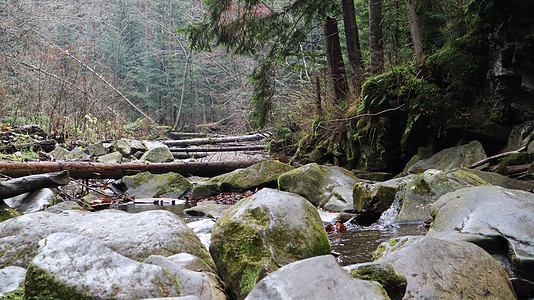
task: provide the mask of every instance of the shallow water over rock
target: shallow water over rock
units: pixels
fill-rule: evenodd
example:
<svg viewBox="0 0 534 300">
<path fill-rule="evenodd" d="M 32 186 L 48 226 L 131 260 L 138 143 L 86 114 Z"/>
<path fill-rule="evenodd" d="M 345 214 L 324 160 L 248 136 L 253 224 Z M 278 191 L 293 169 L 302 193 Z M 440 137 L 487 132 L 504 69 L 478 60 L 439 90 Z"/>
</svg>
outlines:
<svg viewBox="0 0 534 300">
<path fill-rule="evenodd" d="M 365 228 L 360 226 L 352 225 L 348 226 L 347 230 L 343 232 L 333 232 L 328 235 L 333 251 L 341 254 L 338 258 L 338 262 L 343 266 L 359 263 L 372 261 L 373 253 L 380 243 L 384 242 L 396 237 L 412 235 L 424 235 L 427 231 L 422 224 L 404 224 L 400 225 L 389 226 L 385 228 L 369 227 Z"/>
</svg>

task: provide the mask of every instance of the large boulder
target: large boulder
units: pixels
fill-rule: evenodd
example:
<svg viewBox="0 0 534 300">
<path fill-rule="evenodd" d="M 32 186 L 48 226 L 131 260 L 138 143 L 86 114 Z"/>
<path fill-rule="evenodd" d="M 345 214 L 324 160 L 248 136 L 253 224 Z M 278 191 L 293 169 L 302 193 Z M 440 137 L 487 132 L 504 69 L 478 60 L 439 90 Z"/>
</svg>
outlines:
<svg viewBox="0 0 534 300">
<path fill-rule="evenodd" d="M 345 298 L 366 300 L 371 299 L 389 299 L 385 291 L 379 283 L 372 281 L 367 281 L 353 278 L 344 271 L 338 264 L 335 258 L 330 255 L 326 255 L 306 259 L 291 263 L 282 267 L 276 271 L 268 275 L 258 282 L 246 298 L 248 300 L 269 300 L 314 299 L 345 299 Z"/>
<path fill-rule="evenodd" d="M 113 141 L 112 144 L 113 149 L 118 152 L 125 157 L 129 157 L 132 151 L 132 149 L 130 145 L 130 142 L 126 139 L 118 139 L 120 140 Z"/>
<path fill-rule="evenodd" d="M 4 294 L 13 292 L 21 288 L 23 284 L 25 277 L 26 273 L 26 269 L 21 267 L 14 266 L 11 266 L 0 269 L 0 299 L 3 299 Z"/>
<path fill-rule="evenodd" d="M 382 243 L 377 250 L 381 257 L 375 263 L 391 265 L 395 271 L 403 275 L 407 281 L 406 292 L 403 299 L 517 299 L 506 272 L 493 257 L 481 248 L 471 243 L 463 242 L 453 242 L 427 237 L 402 237 Z"/>
<path fill-rule="evenodd" d="M 184 252 L 190 253 L 199 257 L 211 265 L 214 265 L 209 254 L 198 238 L 185 223 L 176 215 L 168 211 L 158 210 L 132 214 L 117 210 L 105 210 L 93 213 L 74 210 L 70 210 L 59 214 L 44 212 L 39 212 L 18 217 L 0 223 L 0 268 L 12 265 L 26 267 L 35 255 L 37 242 L 54 232 L 64 232 L 87 236 L 98 240 L 108 247 L 124 256 L 141 261 L 153 254 L 167 256 Z"/>
<path fill-rule="evenodd" d="M 228 299 L 224 293 L 224 289 L 221 284 L 217 279 L 217 275 L 213 271 L 205 262 L 193 255 L 186 253 L 182 253 L 167 257 L 157 255 L 149 256 L 144 262 L 159 266 L 177 278 L 183 295 L 193 295 L 202 300 L 223 300 Z"/>
<path fill-rule="evenodd" d="M 122 178 L 122 182 L 126 185 L 128 194 L 137 198 L 150 198 L 159 197 L 178 198 L 191 189 L 194 186 L 185 178 L 177 173 L 171 172 L 163 174 L 152 174 L 148 172 L 144 172 L 133 176 L 126 176 Z"/>
<path fill-rule="evenodd" d="M 346 186 L 352 188 L 358 180 L 351 172 L 340 167 L 319 165 L 315 163 L 311 163 L 297 169 L 282 174 L 278 179 L 278 189 L 300 195 L 308 199 L 314 206 L 320 206 L 325 204 L 331 196 L 333 188 L 337 186 Z"/>
<path fill-rule="evenodd" d="M 534 186 L 532 183 L 508 178 L 499 174 L 474 170 L 464 169 L 454 170 L 456 171 L 445 172 L 434 170 L 429 170 L 407 181 L 397 193 L 396 196 L 402 204 L 396 222 L 405 222 L 424 221 L 430 218 L 431 205 L 441 196 L 445 194 L 465 187 L 476 186 L 481 186 L 498 185 L 509 188 L 531 190 Z"/>
<path fill-rule="evenodd" d="M 24 299 L 135 299 L 176 296 L 181 296 L 179 284 L 175 276 L 158 266 L 138 262 L 117 253 L 97 241 L 81 235 L 66 233 L 54 233 L 39 242 L 39 249 L 29 266 L 24 284 Z"/>
<path fill-rule="evenodd" d="M 468 144 L 445 149 L 439 152 L 427 159 L 421 160 L 406 168 L 408 173 L 421 173 L 427 170 L 432 169 L 447 171 L 459 168 L 466 167 L 487 157 L 483 147 L 479 141 L 472 141 Z"/>
<path fill-rule="evenodd" d="M 113 152 L 108 154 L 106 154 L 101 156 L 97 158 L 97 161 L 101 163 L 118 163 L 122 162 L 123 158 L 123 156 L 120 152 L 116 151 Z"/>
<path fill-rule="evenodd" d="M 83 151 L 92 157 L 95 157 L 104 155 L 108 153 L 108 147 L 105 146 L 103 141 L 101 141 L 96 143 L 88 145 L 87 147 L 83 149 Z"/>
<path fill-rule="evenodd" d="M 272 160 L 267 160 L 243 169 L 238 169 L 231 172 L 214 177 L 205 183 L 194 188 L 192 192 L 192 199 L 196 199 L 208 197 L 222 192 L 226 192 L 230 191 L 235 192 L 240 192 L 253 189 L 266 187 L 277 188 L 277 180 L 280 175 L 285 173 L 294 169 L 294 168 L 286 164 Z"/>
<path fill-rule="evenodd" d="M 517 276 L 534 281 L 534 225 L 534 194 L 523 191 L 492 186 L 490 187 L 474 187 L 462 189 L 444 195 L 432 205 L 435 216 L 434 224 L 427 236 L 454 241 L 466 241 L 474 243 L 491 253 L 504 254 L 508 256 L 512 269 Z"/>
<path fill-rule="evenodd" d="M 210 252 L 232 298 L 237 299 L 243 299 L 258 281 L 281 266 L 297 260 L 330 253 L 331 249 L 329 241 L 316 208 L 304 198 L 297 195 L 268 188 L 264 188 L 254 195 L 240 201 L 217 222 L 213 230 Z"/>
</svg>

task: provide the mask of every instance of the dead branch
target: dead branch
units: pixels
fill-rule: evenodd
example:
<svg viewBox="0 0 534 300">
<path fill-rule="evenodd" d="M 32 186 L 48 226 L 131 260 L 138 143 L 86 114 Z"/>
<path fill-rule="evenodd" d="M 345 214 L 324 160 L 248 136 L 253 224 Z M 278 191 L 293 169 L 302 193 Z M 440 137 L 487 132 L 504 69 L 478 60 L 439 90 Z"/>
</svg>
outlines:
<svg viewBox="0 0 534 300">
<path fill-rule="evenodd" d="M 65 185 L 69 183 L 70 179 L 68 171 L 64 170 L 63 171 L 47 173 L 45 174 L 31 175 L 1 182 L 0 183 L 0 199 L 4 199 L 16 196 L 22 194 L 35 191 L 40 189 L 45 188 L 55 187 L 59 185 Z"/>
<path fill-rule="evenodd" d="M 475 163 L 471 165 L 466 167 L 466 168 L 470 169 L 475 168 L 479 166 L 483 165 L 487 163 L 498 159 L 503 158 L 510 155 L 519 153 L 526 150 L 527 148 L 527 146 L 525 146 L 521 148 L 516 150 L 498 154 L 490 157 L 488 157 Z"/>
</svg>

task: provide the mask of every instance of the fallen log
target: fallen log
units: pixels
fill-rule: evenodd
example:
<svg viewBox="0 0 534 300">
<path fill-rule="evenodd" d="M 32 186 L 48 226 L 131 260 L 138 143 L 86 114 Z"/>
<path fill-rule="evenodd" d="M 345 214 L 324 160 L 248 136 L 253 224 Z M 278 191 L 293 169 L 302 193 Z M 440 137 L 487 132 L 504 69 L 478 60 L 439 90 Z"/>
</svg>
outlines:
<svg viewBox="0 0 534 300">
<path fill-rule="evenodd" d="M 44 188 L 49 188 L 68 184 L 70 180 L 69 172 L 65 170 L 57 172 L 53 172 L 44 174 L 31 175 L 9 180 L 0 182 L 0 199 L 4 199 L 16 196 L 22 194 L 35 191 Z"/>
<path fill-rule="evenodd" d="M 471 165 L 466 167 L 470 169 L 475 168 L 479 166 L 481 166 L 489 162 L 502 158 L 506 157 L 513 154 L 519 153 L 526 150 L 527 148 L 527 146 L 525 146 L 521 148 L 516 150 L 498 154 L 490 157 L 488 157 L 475 163 Z"/>
<path fill-rule="evenodd" d="M 251 145 L 249 146 L 243 146 L 221 147 L 210 147 L 188 148 L 170 148 L 168 149 L 172 152 L 184 152 L 188 153 L 201 152 L 225 152 L 244 151 L 265 150 L 267 146 L 268 145 Z"/>
<path fill-rule="evenodd" d="M 41 149 L 46 152 L 51 152 L 49 151 L 55 150 L 54 149 L 56 145 L 56 141 L 54 140 L 44 140 L 39 142 L 20 144 L 15 144 L 3 146 L 0 146 L 0 152 L 2 152 L 10 154 L 23 150 L 28 150 L 33 149 L 34 151 L 41 150 Z"/>
<path fill-rule="evenodd" d="M 260 140 L 269 136 L 265 134 L 253 134 L 251 135 L 235 136 L 231 136 L 215 138 L 202 138 L 183 140 L 175 140 L 163 141 L 164 144 L 170 147 L 172 146 L 185 147 L 193 145 L 201 145 L 223 143 L 228 143 L 242 141 L 251 141 Z"/>
<path fill-rule="evenodd" d="M 188 133 L 171 131 L 168 134 L 171 139 L 182 140 L 186 139 L 199 138 L 206 138 L 208 134 L 204 133 Z"/>
<path fill-rule="evenodd" d="M 246 161 L 216 162 L 181 162 L 159 163 L 106 163 L 84 162 L 69 161 L 57 162 L 30 162 L 6 161 L 0 162 L 0 173 L 12 177 L 19 177 L 31 174 L 37 174 L 54 172 L 64 170 L 69 171 L 71 177 L 83 179 L 88 178 L 101 178 L 118 179 L 124 176 L 133 175 L 143 172 L 150 172 L 154 174 L 161 174 L 171 172 L 175 172 L 185 176 L 195 175 L 198 176 L 211 177 L 232 171 L 236 169 L 247 167 L 264 160 L 250 160 Z"/>
</svg>

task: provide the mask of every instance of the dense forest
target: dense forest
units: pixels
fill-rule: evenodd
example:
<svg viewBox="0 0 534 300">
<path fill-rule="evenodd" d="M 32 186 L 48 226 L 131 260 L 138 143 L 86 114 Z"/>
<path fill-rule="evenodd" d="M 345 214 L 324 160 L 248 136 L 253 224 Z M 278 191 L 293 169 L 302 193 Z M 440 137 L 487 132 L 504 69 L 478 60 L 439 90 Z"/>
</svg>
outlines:
<svg viewBox="0 0 534 300">
<path fill-rule="evenodd" d="M 278 136 L 271 144 L 272 153 L 282 160 L 316 161 L 365 170 L 398 172 L 416 152 L 434 152 L 445 147 L 474 139 L 481 140 L 489 154 L 496 153 L 505 143 L 512 126 L 532 119 L 533 67 L 531 56 L 533 23 L 527 13 L 534 5 L 527 1 L 412 0 L 234 1 L 155 1 L 135 0 L 74 2 L 70 1 L 0 1 L 0 122 L 8 126 L 32 123 L 40 125 L 48 131 L 71 138 L 98 139 L 147 133 L 153 128 L 172 128 L 183 131 L 200 131 L 210 124 L 227 132 L 245 132 L 257 128 L 267 128 Z"/>
</svg>

